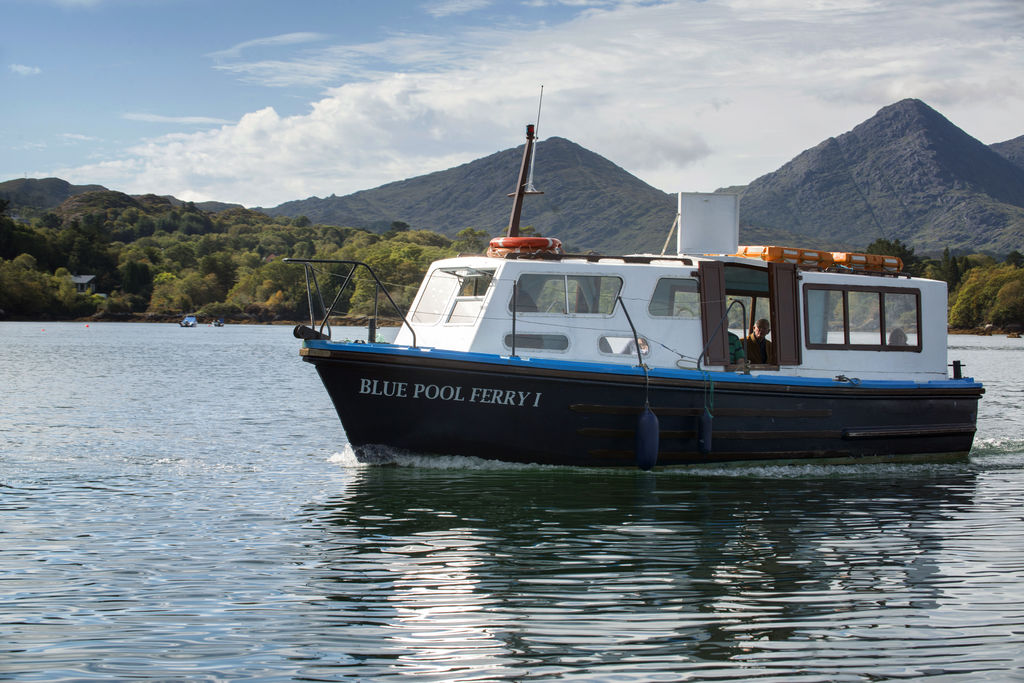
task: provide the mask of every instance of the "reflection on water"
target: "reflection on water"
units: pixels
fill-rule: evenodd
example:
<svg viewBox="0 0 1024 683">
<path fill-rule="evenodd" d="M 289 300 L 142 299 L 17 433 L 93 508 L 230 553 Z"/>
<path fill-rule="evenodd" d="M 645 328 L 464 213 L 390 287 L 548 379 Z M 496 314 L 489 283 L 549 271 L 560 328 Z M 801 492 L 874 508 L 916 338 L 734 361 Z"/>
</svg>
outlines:
<svg viewBox="0 0 1024 683">
<path fill-rule="evenodd" d="M 344 435 L 313 369 L 299 361 L 290 329 L 265 326 L 185 329 L 172 325 L 0 325 L 0 680 L 408 680 L 429 681 L 874 680 L 936 677 L 942 680 L 1013 680 L 1024 672 L 1024 518 L 1024 394 L 1014 374 L 1023 348 L 997 338 L 954 338 L 950 356 L 987 385 L 971 462 L 943 465 L 764 467 L 643 472 L 532 467 L 458 459 L 396 458 L 394 466 L 359 466 L 344 447 Z"/>
<path fill-rule="evenodd" d="M 791 478 L 693 476 L 541 469 L 461 472 L 364 467 L 341 495 L 309 511 L 324 535 L 320 560 L 309 583 L 324 595 L 340 639 L 363 641 L 356 665 L 369 676 L 443 674 L 447 680 L 577 677 L 588 679 L 701 677 L 816 676 L 831 680 L 917 675 L 1020 666 L 1024 608 L 999 596 L 977 601 L 994 569 L 980 559 L 1024 529 L 1006 530 L 1005 517 L 1014 504 L 995 496 L 979 509 L 977 472 L 957 467 L 894 470 L 895 478 L 865 474 L 852 478 L 818 467 Z M 1020 578 L 1024 565 L 1019 554 L 1008 553 L 1000 571 Z M 966 663 L 983 643 L 993 664 Z"/>
</svg>

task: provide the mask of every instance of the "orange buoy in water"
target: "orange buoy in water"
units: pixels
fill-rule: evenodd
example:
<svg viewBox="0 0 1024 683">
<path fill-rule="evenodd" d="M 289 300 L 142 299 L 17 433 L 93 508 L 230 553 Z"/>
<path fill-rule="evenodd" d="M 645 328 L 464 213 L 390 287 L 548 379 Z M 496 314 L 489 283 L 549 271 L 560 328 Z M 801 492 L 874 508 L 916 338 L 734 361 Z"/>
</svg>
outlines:
<svg viewBox="0 0 1024 683">
<path fill-rule="evenodd" d="M 507 254 L 514 253 L 523 253 L 527 254 L 540 253 L 561 253 L 561 241 L 555 238 L 537 237 L 518 237 L 505 237 L 495 238 L 490 241 L 486 256 L 495 257 L 503 257 Z"/>
</svg>

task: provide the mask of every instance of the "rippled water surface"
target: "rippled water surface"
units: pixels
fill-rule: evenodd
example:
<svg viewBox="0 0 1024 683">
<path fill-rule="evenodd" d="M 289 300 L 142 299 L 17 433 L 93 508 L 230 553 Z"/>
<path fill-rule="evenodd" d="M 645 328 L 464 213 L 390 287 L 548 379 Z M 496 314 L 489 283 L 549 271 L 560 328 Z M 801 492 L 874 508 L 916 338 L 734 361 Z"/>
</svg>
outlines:
<svg viewBox="0 0 1024 683">
<path fill-rule="evenodd" d="M 413 458 L 392 466 L 361 466 L 352 459 L 339 424 L 312 367 L 301 362 L 289 328 L 265 326 L 183 329 L 172 325 L 0 323 L 0 679 L 21 681 L 112 680 L 723 681 L 1022 680 L 1024 674 L 1024 391 L 1014 369 L 1024 368 L 1024 339 L 953 337 L 949 355 L 987 385 L 974 453 L 966 464 L 776 468 L 647 472 L 504 466 L 453 459 L 430 466 Z"/>
</svg>

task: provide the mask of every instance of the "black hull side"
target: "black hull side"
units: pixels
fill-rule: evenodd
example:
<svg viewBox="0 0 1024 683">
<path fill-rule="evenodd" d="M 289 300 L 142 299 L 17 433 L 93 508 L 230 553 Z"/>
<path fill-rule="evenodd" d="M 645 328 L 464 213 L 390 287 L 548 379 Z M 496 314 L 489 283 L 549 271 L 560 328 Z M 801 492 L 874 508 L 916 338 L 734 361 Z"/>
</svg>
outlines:
<svg viewBox="0 0 1024 683">
<path fill-rule="evenodd" d="M 841 383 L 826 387 L 758 382 L 706 382 L 694 379 L 651 378 L 648 391 L 643 376 L 533 367 L 361 351 L 306 349 L 304 359 L 315 364 L 358 458 L 371 459 L 383 447 L 424 454 L 465 455 L 512 462 L 609 467 L 635 465 L 635 428 L 646 397 L 660 424 L 658 465 L 674 465 L 805 460 L 836 462 L 870 459 L 946 458 L 966 456 L 972 446 L 981 387 L 975 385 L 880 389 Z M 706 406 L 713 415 L 710 452 L 702 452 L 698 445 L 699 422 Z"/>
</svg>

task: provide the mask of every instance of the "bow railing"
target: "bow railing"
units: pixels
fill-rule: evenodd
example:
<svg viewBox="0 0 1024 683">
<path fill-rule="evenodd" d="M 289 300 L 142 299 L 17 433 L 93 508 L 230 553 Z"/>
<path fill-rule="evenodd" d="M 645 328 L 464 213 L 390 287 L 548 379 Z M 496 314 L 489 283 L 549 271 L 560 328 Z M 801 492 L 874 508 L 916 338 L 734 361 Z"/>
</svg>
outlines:
<svg viewBox="0 0 1024 683">
<path fill-rule="evenodd" d="M 378 303 L 379 294 L 383 293 L 399 318 L 412 334 L 412 346 L 416 347 L 416 334 L 402 311 L 371 267 L 365 262 L 345 260 L 284 258 L 285 262 L 303 264 L 305 273 L 307 300 L 310 318 L 309 326 L 297 325 L 293 333 L 299 339 L 331 339 L 330 319 L 344 292 L 353 281 L 356 271 L 362 267 L 375 283 L 375 290 L 373 298 L 373 313 L 368 325 L 368 342 L 375 342 L 380 315 Z M 341 266 L 349 266 L 342 283 L 329 306 L 326 305 L 317 275 L 316 265 Z M 319 310 L 323 311 L 323 318 L 318 324 L 314 304 L 319 304 Z"/>
</svg>

